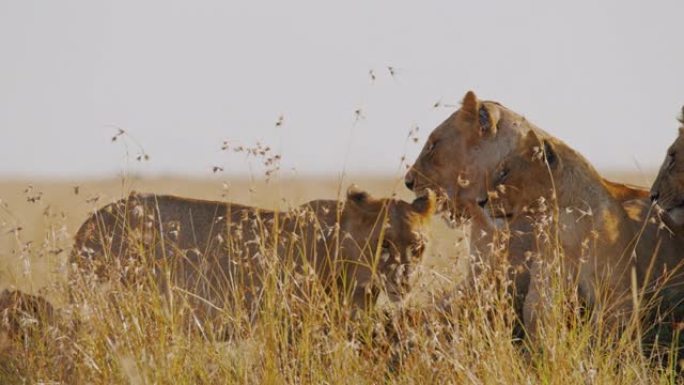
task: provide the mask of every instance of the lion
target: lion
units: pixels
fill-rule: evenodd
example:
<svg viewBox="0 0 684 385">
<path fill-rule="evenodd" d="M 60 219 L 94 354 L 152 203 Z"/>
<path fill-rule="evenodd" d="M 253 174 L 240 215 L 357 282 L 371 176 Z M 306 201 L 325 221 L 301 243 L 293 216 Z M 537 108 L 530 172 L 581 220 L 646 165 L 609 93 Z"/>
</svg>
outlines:
<svg viewBox="0 0 684 385">
<path fill-rule="evenodd" d="M 51 303 L 42 297 L 34 295 L 27 294 L 18 290 L 11 290 L 5 289 L 0 295 L 0 336 L 2 336 L 2 343 L 0 343 L 0 350 L 9 342 L 15 342 L 19 341 L 25 343 L 30 337 L 35 335 L 49 326 L 53 326 L 57 323 L 58 316 Z"/>
<path fill-rule="evenodd" d="M 684 105 L 682 108 L 682 114 L 679 120 L 681 125 L 679 129 L 678 136 L 674 142 L 669 148 L 665 159 L 651 188 L 651 198 L 663 211 L 662 219 L 668 227 L 679 234 L 684 234 L 684 164 L 681 160 L 681 157 L 684 152 Z"/>
<path fill-rule="evenodd" d="M 77 271 L 76 277 L 95 277 L 97 281 L 112 279 L 130 282 L 151 263 L 156 281 L 163 288 L 173 287 L 191 293 L 214 308 L 222 308 L 231 301 L 230 296 L 243 296 L 242 304 L 253 310 L 257 308 L 266 273 L 276 266 L 276 271 L 284 271 L 287 266 L 293 266 L 293 272 L 304 279 L 314 275 L 326 290 L 343 293 L 354 309 L 368 309 L 374 305 L 380 292 L 385 292 L 391 301 L 398 303 L 408 291 L 411 273 L 421 260 L 427 243 L 425 228 L 436 207 L 436 195 L 430 191 L 410 203 L 397 199 L 377 199 L 353 186 L 347 190 L 346 201 L 315 200 L 286 212 L 279 212 L 231 203 L 189 199 L 167 195 L 131 193 L 129 197 L 101 208 L 83 223 L 76 235 L 71 260 Z M 164 266 L 170 269 L 170 283 L 161 272 Z"/>
<path fill-rule="evenodd" d="M 557 139 L 540 137 L 533 131 L 529 131 L 517 150 L 499 163 L 486 189 L 480 192 L 479 205 L 468 206 L 470 210 L 483 207 L 513 219 L 528 218 L 537 223 L 545 223 L 552 230 L 547 239 L 539 239 L 539 245 L 547 241 L 551 248 L 537 247 L 538 259 L 531 262 L 529 283 L 523 306 L 523 319 L 525 327 L 532 340 L 536 340 L 539 316 L 548 304 L 550 285 L 544 267 L 557 245 L 562 253 L 561 266 L 574 278 L 582 301 L 591 307 L 605 310 L 610 328 L 619 330 L 626 325 L 633 313 L 632 274 L 634 270 L 637 286 L 644 302 L 652 305 L 654 300 L 665 305 L 653 310 L 661 313 L 674 311 L 672 305 L 678 303 L 681 293 L 678 289 L 684 278 L 680 273 L 682 260 L 677 251 L 677 240 L 668 233 L 660 232 L 656 224 L 635 222 L 629 215 L 620 200 L 616 198 L 595 169 L 583 156 Z M 491 217 L 481 213 L 475 216 L 482 227 L 494 228 Z"/>
</svg>

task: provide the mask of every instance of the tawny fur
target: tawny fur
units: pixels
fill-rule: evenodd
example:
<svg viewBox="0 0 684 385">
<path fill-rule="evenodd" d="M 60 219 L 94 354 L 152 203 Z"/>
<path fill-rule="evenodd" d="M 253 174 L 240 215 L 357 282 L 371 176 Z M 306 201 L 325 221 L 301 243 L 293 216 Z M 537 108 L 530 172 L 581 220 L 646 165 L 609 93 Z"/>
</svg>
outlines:
<svg viewBox="0 0 684 385">
<path fill-rule="evenodd" d="M 373 305 L 380 291 L 386 291 L 392 300 L 397 300 L 408 291 L 409 274 L 422 258 L 425 241 L 423 226 L 435 210 L 435 197 L 433 192 L 410 203 L 394 199 L 374 199 L 361 190 L 349 189 L 346 202 L 327 200 L 313 201 L 287 212 L 278 212 L 230 203 L 188 199 L 175 196 L 133 193 L 127 198 L 103 207 L 86 220 L 77 233 L 71 259 L 80 272 L 77 277 L 93 275 L 100 278 L 112 278 L 131 283 L 139 275 L 151 272 L 163 292 L 171 287 L 190 292 L 211 306 L 222 308 L 235 299 L 235 293 L 242 293 L 241 304 L 253 309 L 259 297 L 265 272 L 275 264 L 283 269 L 290 265 L 296 274 L 306 277 L 314 275 L 327 290 L 336 285 L 338 292 L 350 293 L 351 304 L 362 309 Z"/>
</svg>

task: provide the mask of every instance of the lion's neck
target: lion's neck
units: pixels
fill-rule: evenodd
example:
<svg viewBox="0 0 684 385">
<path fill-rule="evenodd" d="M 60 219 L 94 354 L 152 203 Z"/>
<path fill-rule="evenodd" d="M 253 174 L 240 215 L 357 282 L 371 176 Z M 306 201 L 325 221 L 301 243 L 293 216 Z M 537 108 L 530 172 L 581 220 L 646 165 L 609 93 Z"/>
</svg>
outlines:
<svg viewBox="0 0 684 385">
<path fill-rule="evenodd" d="M 622 247 L 631 232 L 631 222 L 622 204 L 613 197 L 603 184 L 599 175 L 589 164 L 582 161 L 574 165 L 565 167 L 561 176 L 555 179 L 563 184 L 556 187 L 559 212 L 559 222 L 562 227 L 571 227 L 573 232 L 565 232 L 571 243 L 584 241 L 589 234 L 597 234 L 600 241 Z"/>
</svg>

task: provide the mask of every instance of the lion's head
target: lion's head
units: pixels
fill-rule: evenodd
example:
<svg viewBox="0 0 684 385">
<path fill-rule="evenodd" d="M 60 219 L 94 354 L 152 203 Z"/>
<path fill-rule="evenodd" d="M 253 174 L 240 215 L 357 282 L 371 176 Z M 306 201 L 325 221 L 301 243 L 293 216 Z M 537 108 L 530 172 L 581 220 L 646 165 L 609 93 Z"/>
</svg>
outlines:
<svg viewBox="0 0 684 385">
<path fill-rule="evenodd" d="M 409 189 L 419 194 L 428 187 L 438 192 L 440 203 L 448 202 L 453 214 L 462 214 L 463 208 L 474 203 L 492 175 L 498 163 L 518 148 L 520 143 L 531 130 L 541 139 L 552 138 L 546 133 L 520 115 L 496 102 L 479 100 L 473 92 L 469 91 L 463 99 L 461 108 L 454 113 L 432 132 L 417 159 L 406 175 L 405 182 Z M 647 198 L 648 192 L 641 188 L 603 180 L 604 186 L 620 201 Z M 448 206 L 441 204 L 439 208 L 444 209 Z"/>
<path fill-rule="evenodd" d="M 482 190 L 478 199 L 478 203 L 483 206 L 491 201 L 491 206 L 500 216 L 514 217 L 521 214 L 539 210 L 555 195 L 553 179 L 559 179 L 564 164 L 557 153 L 556 146 L 551 139 L 542 139 L 533 131 L 529 131 L 520 144 L 519 148 L 499 163 L 491 177 L 486 190 Z"/>
<path fill-rule="evenodd" d="M 384 289 L 392 302 L 400 300 L 409 288 L 409 279 L 415 267 L 422 259 L 427 241 L 425 228 L 436 207 L 436 196 L 429 188 L 423 196 L 417 198 L 411 203 L 396 199 L 377 199 L 353 186 L 348 191 L 341 222 L 343 238 L 341 246 L 342 259 L 345 263 L 344 274 L 348 282 L 353 281 L 358 293 L 353 296 L 356 303 L 363 298 L 374 300 L 380 290 Z"/>
<path fill-rule="evenodd" d="M 669 148 L 665 160 L 660 169 L 651 189 L 651 196 L 652 200 L 656 201 L 674 223 L 679 226 L 684 226 L 684 123 L 684 106 L 682 109 L 682 115 L 679 120 L 681 124 L 677 138 Z"/>
<path fill-rule="evenodd" d="M 464 97 L 461 108 L 454 113 L 431 133 L 419 156 L 405 177 L 406 187 L 418 193 L 429 187 L 438 192 L 441 199 L 447 198 L 452 205 L 451 209 L 460 211 L 464 203 L 474 201 L 478 192 L 482 189 L 488 173 L 518 145 L 519 139 L 531 126 L 523 118 L 496 102 L 479 100 L 473 92 L 469 91 Z"/>
</svg>

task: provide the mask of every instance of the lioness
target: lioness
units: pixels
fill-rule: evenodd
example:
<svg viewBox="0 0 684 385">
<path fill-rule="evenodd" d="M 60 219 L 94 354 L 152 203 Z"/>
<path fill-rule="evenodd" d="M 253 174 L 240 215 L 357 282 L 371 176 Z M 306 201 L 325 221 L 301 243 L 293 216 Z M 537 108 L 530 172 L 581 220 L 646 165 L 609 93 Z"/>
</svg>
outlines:
<svg viewBox="0 0 684 385">
<path fill-rule="evenodd" d="M 675 273 L 680 267 L 681 258 L 675 253 L 674 240 L 669 234 L 658 235 L 656 226 L 652 224 L 640 224 L 631 219 L 622 204 L 611 192 L 595 169 L 578 153 L 560 141 L 552 138 L 540 138 L 534 131 L 530 131 L 517 150 L 499 164 L 490 180 L 487 192 L 482 191 L 479 200 L 482 205 L 513 218 L 525 217 L 533 219 L 537 223 L 547 223 L 552 230 L 548 241 L 552 248 L 536 249 L 542 253 L 560 249 L 562 266 L 577 281 L 579 295 L 589 306 L 602 308 L 608 316 L 607 320 L 612 327 L 624 326 L 632 312 L 631 273 L 634 268 L 637 288 L 647 303 L 654 297 L 667 304 L 669 312 L 681 290 L 677 289 L 684 278 Z M 531 337 L 535 338 L 539 314 L 548 305 L 549 281 L 543 270 L 544 259 L 553 256 L 541 255 L 532 266 L 531 279 L 525 299 L 523 311 L 524 324 Z M 480 220 L 489 218 L 480 214 Z M 491 196 L 496 198 L 493 206 Z M 483 226 L 493 226 L 484 222 Z"/>
<path fill-rule="evenodd" d="M 81 273 L 76 276 L 112 277 L 128 281 L 147 266 L 167 267 L 171 282 L 155 268 L 155 276 L 160 285 L 169 285 L 190 292 L 217 308 L 231 302 L 231 296 L 244 296 L 242 304 L 252 309 L 257 305 L 266 272 L 285 268 L 289 263 L 297 274 L 306 277 L 315 276 L 327 290 L 336 285 L 338 293 L 347 293 L 354 308 L 367 308 L 375 303 L 380 291 L 385 291 L 391 301 L 398 301 L 408 290 L 411 271 L 421 260 L 427 240 L 423 230 L 426 223 L 435 210 L 435 194 L 431 191 L 409 203 L 396 199 L 376 199 L 352 186 L 347 192 L 346 201 L 315 200 L 288 212 L 278 212 L 230 203 L 188 199 L 175 196 L 133 193 L 127 198 L 103 207 L 86 220 L 77 233 L 71 259 Z"/>
<path fill-rule="evenodd" d="M 651 189 L 651 197 L 664 212 L 662 219 L 670 228 L 680 234 L 684 235 L 684 162 L 682 162 L 682 157 L 684 153 L 684 107 L 682 107 L 682 116 L 679 118 L 680 126 L 677 138 L 669 148 L 667 152 L 666 158 L 660 169 Z"/>
</svg>

